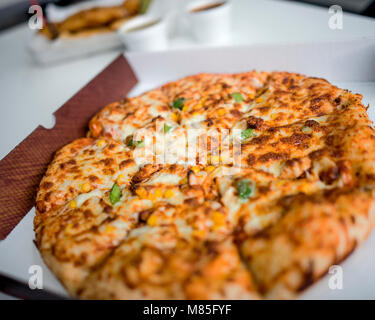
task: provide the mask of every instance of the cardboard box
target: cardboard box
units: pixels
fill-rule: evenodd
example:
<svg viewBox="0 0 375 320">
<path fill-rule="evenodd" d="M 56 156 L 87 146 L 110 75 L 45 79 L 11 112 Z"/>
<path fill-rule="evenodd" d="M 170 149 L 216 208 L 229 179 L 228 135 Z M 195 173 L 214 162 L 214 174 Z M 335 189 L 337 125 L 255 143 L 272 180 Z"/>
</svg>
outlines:
<svg viewBox="0 0 375 320">
<path fill-rule="evenodd" d="M 203 72 L 241 72 L 253 69 L 266 70 L 280 70 L 303 73 L 310 76 L 321 77 L 342 88 L 347 88 L 364 95 L 364 102 L 375 106 L 375 38 L 337 42 L 231 47 L 148 53 L 128 53 L 118 58 L 55 113 L 56 121 L 55 127 L 49 130 L 39 127 L 7 156 L 0 163 L 0 186 L 2 190 L 0 198 L 0 237 L 4 238 L 12 231 L 6 239 L 0 242 L 0 273 L 4 273 L 27 282 L 29 277 L 28 270 L 31 265 L 42 265 L 44 273 L 44 287 L 58 293 L 67 294 L 42 261 L 33 243 L 34 235 L 32 221 L 34 216 L 33 199 L 39 182 L 55 151 L 74 139 L 85 135 L 89 118 L 107 103 L 122 99 L 126 94 L 135 95 L 171 80 L 192 74 Z M 375 244 L 375 232 L 369 239 L 345 261 L 341 265 L 344 271 L 344 290 L 332 290 L 328 288 L 329 275 L 303 293 L 299 298 L 324 299 L 375 299 L 375 259 L 372 254 L 372 249 Z M 369 111 L 370 118 L 375 119 L 375 113 L 371 107 Z"/>
</svg>

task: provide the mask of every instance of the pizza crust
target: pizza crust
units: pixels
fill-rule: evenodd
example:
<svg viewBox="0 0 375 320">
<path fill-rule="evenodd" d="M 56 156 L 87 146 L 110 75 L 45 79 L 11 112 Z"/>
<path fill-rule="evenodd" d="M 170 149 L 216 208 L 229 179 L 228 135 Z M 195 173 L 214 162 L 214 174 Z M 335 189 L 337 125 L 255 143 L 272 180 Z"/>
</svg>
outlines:
<svg viewBox="0 0 375 320">
<path fill-rule="evenodd" d="M 255 278 L 261 293 L 271 299 L 292 298 L 324 275 L 330 266 L 339 264 L 345 258 L 359 245 L 366 239 L 375 224 L 374 195 L 372 190 L 350 189 L 334 190 L 317 193 L 312 196 L 298 195 L 287 204 L 285 204 L 287 213 L 277 224 L 254 237 L 245 236 L 240 245 L 240 250 L 244 259 Z"/>
</svg>

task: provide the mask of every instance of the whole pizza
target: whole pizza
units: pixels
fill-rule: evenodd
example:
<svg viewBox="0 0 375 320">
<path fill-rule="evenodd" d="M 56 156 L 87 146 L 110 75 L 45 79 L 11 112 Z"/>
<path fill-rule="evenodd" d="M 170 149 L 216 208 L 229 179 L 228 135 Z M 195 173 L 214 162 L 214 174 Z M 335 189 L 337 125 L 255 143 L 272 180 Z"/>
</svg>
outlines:
<svg viewBox="0 0 375 320">
<path fill-rule="evenodd" d="M 325 80 L 286 72 L 263 72 L 253 71 L 236 74 L 199 74 L 171 82 L 138 96 L 108 105 L 91 119 L 87 136 L 74 141 L 57 152 L 40 184 L 36 204 L 35 230 L 37 246 L 45 262 L 73 296 L 88 299 L 291 299 L 325 274 L 331 266 L 340 263 L 367 237 L 374 225 L 375 179 L 375 131 L 361 102 L 362 96 L 337 88 Z"/>
</svg>

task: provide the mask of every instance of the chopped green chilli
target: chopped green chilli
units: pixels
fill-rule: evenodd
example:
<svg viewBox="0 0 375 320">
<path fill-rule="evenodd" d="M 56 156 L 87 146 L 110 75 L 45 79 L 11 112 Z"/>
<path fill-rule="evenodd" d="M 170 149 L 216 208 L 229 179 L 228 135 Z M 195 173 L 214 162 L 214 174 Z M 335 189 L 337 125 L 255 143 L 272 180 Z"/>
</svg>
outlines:
<svg viewBox="0 0 375 320">
<path fill-rule="evenodd" d="M 171 129 L 173 127 L 166 125 L 168 124 L 164 124 L 164 133 L 168 133 Z"/>
<path fill-rule="evenodd" d="M 110 201 L 112 205 L 113 205 L 119 201 L 122 195 L 121 188 L 120 190 L 119 184 L 118 186 L 115 182 L 111 189 L 110 194 Z"/>
<path fill-rule="evenodd" d="M 232 96 L 234 98 L 235 102 L 240 102 L 244 101 L 244 99 L 241 93 L 237 92 L 235 93 L 233 93 Z"/>
<path fill-rule="evenodd" d="M 247 129 L 241 132 L 241 140 L 245 140 L 255 136 L 254 130 L 250 128 L 248 129 Z"/>
<path fill-rule="evenodd" d="M 176 99 L 173 103 L 173 107 L 177 109 L 182 110 L 184 106 L 185 99 L 183 98 L 180 98 Z"/>
<path fill-rule="evenodd" d="M 143 147 L 144 145 L 144 141 L 140 140 L 141 141 L 135 141 L 133 138 L 133 136 L 128 136 L 125 140 L 126 145 L 129 147 Z"/>
<path fill-rule="evenodd" d="M 236 182 L 236 187 L 239 199 L 247 199 L 255 194 L 255 184 L 252 180 L 244 179 Z"/>
<path fill-rule="evenodd" d="M 125 140 L 126 145 L 130 147 L 133 147 L 134 146 L 133 137 L 134 136 L 128 136 Z"/>
<path fill-rule="evenodd" d="M 301 131 L 306 134 L 311 134 L 312 133 L 312 129 L 308 126 L 303 126 L 305 127 L 302 127 Z"/>
<path fill-rule="evenodd" d="M 144 141 L 140 140 L 142 141 L 136 141 L 135 143 L 136 147 L 144 147 L 145 144 Z"/>
<path fill-rule="evenodd" d="M 145 14 L 150 6 L 150 5 L 152 1 L 153 0 L 141 0 L 140 4 L 139 13 L 141 14 Z"/>
</svg>

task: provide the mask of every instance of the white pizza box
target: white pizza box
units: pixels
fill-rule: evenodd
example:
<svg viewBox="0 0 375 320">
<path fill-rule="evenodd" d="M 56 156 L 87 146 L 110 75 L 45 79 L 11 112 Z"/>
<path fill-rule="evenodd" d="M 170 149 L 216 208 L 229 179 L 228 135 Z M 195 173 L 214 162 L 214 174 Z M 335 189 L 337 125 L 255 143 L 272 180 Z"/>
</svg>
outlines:
<svg viewBox="0 0 375 320">
<path fill-rule="evenodd" d="M 59 62 L 65 60 L 86 56 L 92 54 L 121 48 L 122 43 L 116 32 L 112 31 L 84 37 L 66 38 L 51 40 L 40 34 L 34 33 L 30 39 L 27 47 L 35 60 L 40 64 L 49 64 Z"/>
<path fill-rule="evenodd" d="M 363 101 L 365 105 L 370 104 L 369 113 L 371 119 L 375 121 L 375 37 L 343 41 L 272 45 L 265 45 L 213 48 L 146 53 L 128 53 L 124 54 L 137 76 L 139 82 L 128 95 L 135 95 L 166 82 L 186 75 L 203 72 L 241 72 L 254 69 L 263 70 L 281 70 L 306 74 L 310 76 L 321 77 L 342 88 L 346 88 L 354 92 L 363 94 Z M 301 294 L 299 299 L 375 299 L 375 257 L 372 253 L 375 246 L 375 232 L 373 232 L 366 241 L 356 250 L 340 265 L 343 272 L 343 289 L 330 289 L 329 282 L 332 275 L 328 274 Z M 33 208 L 13 230 L 5 240 L 0 241 L 0 272 L 27 283 L 30 277 L 29 270 L 30 266 L 37 265 L 41 266 L 43 271 L 43 287 L 61 295 L 67 295 L 65 290 L 48 268 L 44 264 L 34 244 L 33 220 L 35 213 Z"/>
</svg>

